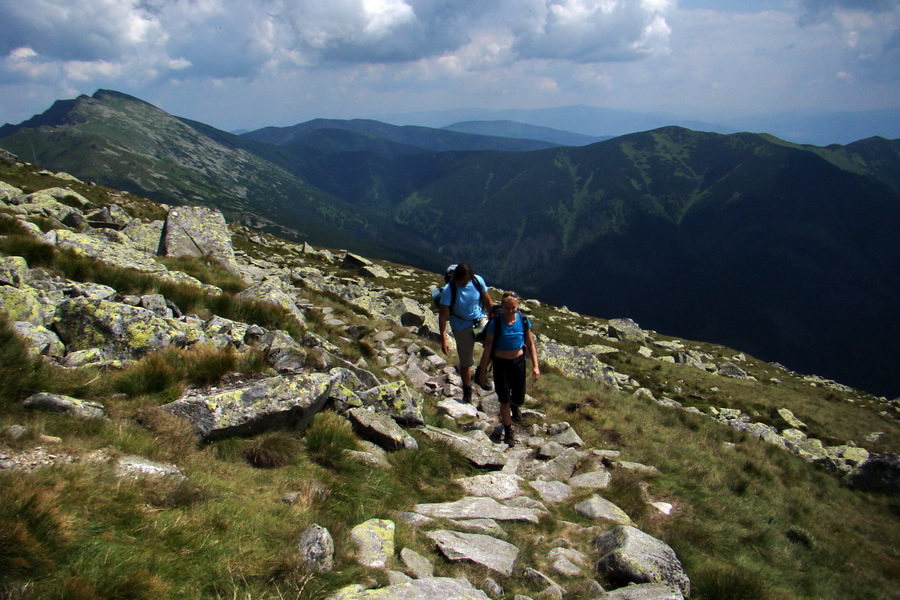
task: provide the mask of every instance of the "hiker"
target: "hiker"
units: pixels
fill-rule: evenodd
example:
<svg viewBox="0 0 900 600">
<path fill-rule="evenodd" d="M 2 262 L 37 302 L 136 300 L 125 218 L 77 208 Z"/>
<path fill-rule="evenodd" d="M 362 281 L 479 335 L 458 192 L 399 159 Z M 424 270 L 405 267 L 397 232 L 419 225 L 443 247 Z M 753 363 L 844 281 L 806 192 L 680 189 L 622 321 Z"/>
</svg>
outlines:
<svg viewBox="0 0 900 600">
<path fill-rule="evenodd" d="M 449 344 L 446 333 L 448 319 L 457 347 L 459 362 L 459 370 L 463 386 L 463 403 L 470 403 L 472 398 L 471 375 L 470 369 L 474 364 L 474 350 L 476 339 L 476 328 L 481 328 L 486 320 L 483 308 L 490 311 L 493 305 L 483 278 L 475 274 L 467 263 L 459 263 L 454 270 L 452 279 L 444 288 L 440 296 L 439 326 L 441 339 L 441 348 L 445 354 L 449 354 Z"/>
<path fill-rule="evenodd" d="M 500 404 L 500 413 L 504 436 L 503 441 L 512 447 L 515 442 L 512 427 L 512 420 L 521 421 L 520 407 L 524 404 L 526 384 L 526 349 L 532 361 L 532 374 L 535 382 L 540 376 L 536 347 L 531 332 L 531 323 L 527 317 L 518 312 L 518 297 L 516 292 L 503 292 L 501 303 L 502 313 L 491 321 L 485 328 L 486 335 L 484 350 L 479 367 L 480 384 L 486 381 L 486 374 L 489 359 L 493 362 L 494 384 Z"/>
</svg>

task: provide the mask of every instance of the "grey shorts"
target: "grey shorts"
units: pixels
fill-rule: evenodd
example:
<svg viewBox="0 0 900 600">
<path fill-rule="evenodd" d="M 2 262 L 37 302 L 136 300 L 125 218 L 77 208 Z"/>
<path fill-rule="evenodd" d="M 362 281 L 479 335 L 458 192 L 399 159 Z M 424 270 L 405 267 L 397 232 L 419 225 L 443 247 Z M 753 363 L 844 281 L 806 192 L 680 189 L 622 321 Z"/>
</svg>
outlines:
<svg viewBox="0 0 900 600">
<path fill-rule="evenodd" d="M 474 365 L 475 332 L 473 326 L 463 330 L 453 331 L 453 336 L 456 342 L 460 368 L 469 368 Z"/>
</svg>

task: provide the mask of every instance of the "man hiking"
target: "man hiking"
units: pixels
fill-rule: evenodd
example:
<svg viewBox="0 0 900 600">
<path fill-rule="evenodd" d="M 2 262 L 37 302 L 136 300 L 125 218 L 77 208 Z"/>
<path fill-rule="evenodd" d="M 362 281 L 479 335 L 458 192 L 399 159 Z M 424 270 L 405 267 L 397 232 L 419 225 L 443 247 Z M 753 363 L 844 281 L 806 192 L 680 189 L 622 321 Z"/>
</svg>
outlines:
<svg viewBox="0 0 900 600">
<path fill-rule="evenodd" d="M 481 328 L 486 319 L 484 309 L 491 310 L 493 305 L 483 278 L 475 274 L 467 263 L 459 263 L 454 271 L 452 279 L 444 289 L 440 296 L 439 325 L 441 340 L 441 347 L 444 353 L 449 355 L 449 344 L 446 333 L 448 319 L 456 343 L 459 360 L 459 370 L 463 386 L 463 403 L 470 403 L 472 396 L 471 367 L 475 364 L 474 353 L 476 338 L 476 328 Z"/>
</svg>

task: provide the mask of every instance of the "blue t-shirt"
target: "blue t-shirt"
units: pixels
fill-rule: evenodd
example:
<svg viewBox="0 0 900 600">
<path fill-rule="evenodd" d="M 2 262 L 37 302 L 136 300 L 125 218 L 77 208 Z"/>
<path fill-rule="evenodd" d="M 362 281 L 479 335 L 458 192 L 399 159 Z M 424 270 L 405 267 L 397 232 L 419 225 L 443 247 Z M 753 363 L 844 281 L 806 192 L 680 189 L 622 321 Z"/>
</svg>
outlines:
<svg viewBox="0 0 900 600">
<path fill-rule="evenodd" d="M 507 324 L 503 316 L 496 317 L 488 327 L 487 331 L 494 336 L 493 341 L 495 350 L 502 351 L 516 350 L 522 348 L 525 344 L 525 338 L 524 333 L 526 329 L 530 329 L 531 325 L 530 321 L 522 318 L 521 314 L 516 313 L 516 320 L 511 324 Z M 498 324 L 500 329 L 497 329 Z"/>
<path fill-rule="evenodd" d="M 460 331 L 472 327 L 483 318 L 484 314 L 481 303 L 481 293 L 472 280 L 463 287 L 457 286 L 456 299 L 450 314 L 450 326 L 453 331 Z M 440 305 L 445 306 L 451 306 L 451 287 L 448 283 L 444 288 L 440 298 Z M 482 277 L 474 275 L 481 285 L 481 289 L 486 291 L 487 287 Z"/>
</svg>

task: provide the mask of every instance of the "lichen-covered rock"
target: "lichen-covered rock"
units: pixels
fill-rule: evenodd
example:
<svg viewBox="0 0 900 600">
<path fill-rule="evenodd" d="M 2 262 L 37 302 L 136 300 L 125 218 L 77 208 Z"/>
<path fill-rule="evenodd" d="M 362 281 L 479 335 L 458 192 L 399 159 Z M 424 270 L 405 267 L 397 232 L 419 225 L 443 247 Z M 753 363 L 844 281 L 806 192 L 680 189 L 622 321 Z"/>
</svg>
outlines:
<svg viewBox="0 0 900 600">
<path fill-rule="evenodd" d="M 608 328 L 609 336 L 621 340 L 642 343 L 646 342 L 646 335 L 637 323 L 630 319 L 611 319 L 608 323 Z"/>
<path fill-rule="evenodd" d="M 59 394 L 35 393 L 22 402 L 22 406 L 26 409 L 65 413 L 83 419 L 96 419 L 105 417 L 105 410 L 104 405 L 94 402 L 82 400 Z"/>
<path fill-rule="evenodd" d="M 170 345 L 184 345 L 186 336 L 169 322 L 156 316 L 147 309 L 101 300 L 92 300 L 85 298 L 72 298 L 63 302 L 57 307 L 54 323 L 55 329 L 66 346 L 74 350 L 101 348 L 112 358 L 137 358 Z"/>
<path fill-rule="evenodd" d="M 16 256 L 2 256 L 0 259 L 0 285 L 4 285 L 18 287 L 28 283 L 30 276 L 28 265 L 24 258 Z"/>
<path fill-rule="evenodd" d="M 493 519 L 497 521 L 512 521 L 538 523 L 541 513 L 537 508 L 523 508 L 501 504 L 492 498 L 480 497 L 467 497 L 454 502 L 418 504 L 414 508 L 414 512 L 432 518 L 463 519 L 484 518 Z"/>
<path fill-rule="evenodd" d="M 679 588 L 684 596 L 690 596 L 691 588 L 690 581 L 675 553 L 667 544 L 631 526 L 623 525 L 602 534 L 593 540 L 593 544 L 600 554 L 596 569 L 614 583 L 621 585 L 632 583 L 663 583 Z"/>
<path fill-rule="evenodd" d="M 4 285 L 0 285 L 0 314 L 10 321 L 22 321 L 31 323 L 35 325 L 43 325 L 44 319 L 43 309 L 34 291 L 27 287 L 21 288 Z"/>
<path fill-rule="evenodd" d="M 31 356 L 37 356 L 42 355 L 60 359 L 65 355 L 65 346 L 56 334 L 52 331 L 40 325 L 34 325 L 33 323 L 21 321 L 12 322 L 12 328 L 18 335 L 22 337 L 26 345 L 27 350 Z"/>
<path fill-rule="evenodd" d="M 801 431 L 805 431 L 808 429 L 807 425 L 795 416 L 790 409 L 782 408 L 777 410 L 778 417 L 786 424 L 788 428 L 796 429 Z"/>
<path fill-rule="evenodd" d="M 129 238 L 136 249 L 152 254 L 158 253 L 164 225 L 164 221 L 153 221 L 148 223 L 144 223 L 138 220 L 132 220 L 121 232 Z"/>
<path fill-rule="evenodd" d="M 353 408 L 347 413 L 356 431 L 364 438 L 372 441 L 387 450 L 398 450 L 402 449 L 415 450 L 419 448 L 415 439 L 401 427 L 389 416 L 364 408 Z"/>
<path fill-rule="evenodd" d="M 426 324 L 427 317 L 430 311 L 426 311 L 424 307 L 419 303 L 407 297 L 401 297 L 393 302 L 385 311 L 385 315 L 390 319 L 405 327 L 420 327 Z"/>
<path fill-rule="evenodd" d="M 273 377 L 245 386 L 206 396 L 187 396 L 161 407 L 165 411 L 190 419 L 199 434 L 207 441 L 227 437 L 252 435 L 272 429 L 286 429 L 305 430 L 315 415 L 322 410 L 334 381 L 333 376 L 318 373 Z"/>
<path fill-rule="evenodd" d="M 267 363 L 280 373 L 298 372 L 302 369 L 306 360 L 306 349 L 285 331 L 279 330 L 267 333 L 264 339 L 271 339 L 265 349 L 265 355 Z"/>
<path fill-rule="evenodd" d="M 383 569 L 389 566 L 392 562 L 394 551 L 394 536 L 396 527 L 394 522 L 386 519 L 371 519 L 354 527 L 350 533 L 350 538 L 356 549 L 356 558 L 361 565 L 371 568 Z"/>
<path fill-rule="evenodd" d="M 324 527 L 314 524 L 309 526 L 299 538 L 297 545 L 300 562 L 310 571 L 322 573 L 332 571 L 334 567 L 334 543 L 329 531 Z"/>
<path fill-rule="evenodd" d="M 164 225 L 160 243 L 160 254 L 173 257 L 194 257 L 214 260 L 222 266 L 235 273 L 239 273 L 230 234 L 223 215 L 219 210 L 205 207 L 183 207 L 170 208 Z"/>
<path fill-rule="evenodd" d="M 420 554 L 409 548 L 403 548 L 400 553 L 400 557 L 406 568 L 406 573 L 416 579 L 421 579 L 433 577 L 434 573 L 434 568 L 430 560 Z"/>
<path fill-rule="evenodd" d="M 422 410 L 424 404 L 424 399 L 422 395 L 408 386 L 405 381 L 397 381 L 384 384 L 365 391 L 359 392 L 358 395 L 365 405 L 390 416 L 400 423 L 411 426 L 424 425 Z"/>
<path fill-rule="evenodd" d="M 283 309 L 296 320 L 299 325 L 305 326 L 305 317 L 289 295 L 273 283 L 267 282 L 262 282 L 251 287 L 238 294 L 239 298 L 251 299 L 268 303 Z"/>
<path fill-rule="evenodd" d="M 145 273 L 161 274 L 167 270 L 165 266 L 153 259 L 152 255 L 144 251 L 134 248 L 132 245 L 111 241 L 108 233 L 81 233 L 62 229 L 49 232 L 45 237 L 45 241 L 62 248 L 69 248 L 77 253 L 114 266 L 133 269 Z"/>
<path fill-rule="evenodd" d="M 900 454 L 894 453 L 892 454 L 873 454 L 863 463 L 857 467 L 847 475 L 845 480 L 848 486 L 853 489 L 896 495 L 900 492 Z"/>
<path fill-rule="evenodd" d="M 600 361 L 596 355 L 584 349 L 560 344 L 553 342 L 546 342 L 538 344 L 538 353 L 542 364 L 559 369 L 566 376 L 600 382 L 618 388 L 633 383 L 630 377 L 616 372 L 611 366 Z"/>
</svg>

